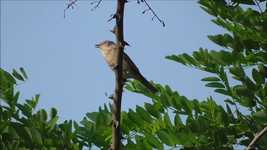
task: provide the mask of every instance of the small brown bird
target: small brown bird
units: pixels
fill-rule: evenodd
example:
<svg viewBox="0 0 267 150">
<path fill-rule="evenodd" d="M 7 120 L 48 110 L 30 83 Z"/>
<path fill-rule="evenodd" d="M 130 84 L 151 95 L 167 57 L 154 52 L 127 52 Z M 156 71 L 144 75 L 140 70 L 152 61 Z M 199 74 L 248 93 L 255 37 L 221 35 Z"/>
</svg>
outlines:
<svg viewBox="0 0 267 150">
<path fill-rule="evenodd" d="M 152 92 L 156 94 L 157 90 L 150 82 L 146 80 L 137 67 L 126 53 L 124 53 L 123 56 L 123 77 L 125 80 L 128 79 L 132 78 L 138 80 Z M 117 65 L 117 60 L 116 51 L 118 51 L 117 45 L 112 41 L 110 41 L 106 40 L 98 44 L 96 44 L 96 47 L 99 48 L 108 65 L 109 65 L 112 70 L 114 70 Z"/>
</svg>

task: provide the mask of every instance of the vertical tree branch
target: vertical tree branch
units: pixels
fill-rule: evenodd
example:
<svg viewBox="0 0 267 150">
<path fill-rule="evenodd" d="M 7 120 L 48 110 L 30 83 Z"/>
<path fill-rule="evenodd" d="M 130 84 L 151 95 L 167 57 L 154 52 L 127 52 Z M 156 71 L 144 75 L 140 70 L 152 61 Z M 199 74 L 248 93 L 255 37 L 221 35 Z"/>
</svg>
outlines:
<svg viewBox="0 0 267 150">
<path fill-rule="evenodd" d="M 113 120 L 112 131 L 112 142 L 111 149 L 114 150 L 120 150 L 121 148 L 121 129 L 120 125 L 121 111 L 121 106 L 123 87 L 122 67 L 122 62 L 124 46 L 123 41 L 124 41 L 123 28 L 123 22 L 124 12 L 125 0 L 117 0 L 117 10 L 115 15 L 116 21 L 116 26 L 117 30 L 115 31 L 116 39 L 116 43 L 118 47 L 117 56 L 118 56 L 117 63 L 118 64 L 115 70 L 116 82 L 115 91 L 113 99 L 113 105 L 112 116 Z"/>
</svg>

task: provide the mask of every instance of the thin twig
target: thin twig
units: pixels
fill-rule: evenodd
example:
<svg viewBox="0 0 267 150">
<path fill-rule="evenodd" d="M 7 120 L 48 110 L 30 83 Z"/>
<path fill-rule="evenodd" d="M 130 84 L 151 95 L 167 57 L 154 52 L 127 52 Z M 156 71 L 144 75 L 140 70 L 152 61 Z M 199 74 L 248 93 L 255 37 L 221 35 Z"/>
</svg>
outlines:
<svg viewBox="0 0 267 150">
<path fill-rule="evenodd" d="M 249 145 L 248 144 L 247 150 L 253 150 L 255 148 L 255 144 L 259 141 L 262 136 L 267 133 L 267 127 L 265 127 L 265 128 L 255 135 L 254 139 L 253 139 Z"/>
<path fill-rule="evenodd" d="M 111 31 L 110 29 L 110 32 L 116 35 L 117 31 L 116 25 Z M 125 46 L 130 46 L 130 44 L 128 42 L 124 41 L 123 44 Z M 126 82 L 125 80 L 124 82 Z"/>
<path fill-rule="evenodd" d="M 117 14 L 112 14 L 110 18 L 110 20 L 109 18 L 107 22 L 109 22 L 117 17 Z"/>
<path fill-rule="evenodd" d="M 90 10 L 93 11 L 98 8 L 103 0 L 98 0 L 98 1 L 91 2 L 91 5 L 95 4 L 97 2 L 97 4 Z"/>
<path fill-rule="evenodd" d="M 145 5 L 149 8 L 143 11 L 143 13 L 146 13 L 147 11 L 151 11 L 153 15 L 152 19 L 153 21 L 155 17 L 163 26 L 164 28 L 165 26 L 165 22 L 161 19 L 159 17 L 153 9 L 148 3 L 146 0 L 142 0 L 140 1 L 145 3 Z M 140 3 L 139 0 L 138 3 Z"/>
<path fill-rule="evenodd" d="M 64 9 L 64 19 L 66 16 L 66 10 L 68 10 L 70 8 L 74 9 L 74 5 L 76 5 L 76 2 L 79 0 L 67 0 L 70 2 L 66 5 L 68 6 Z"/>
</svg>

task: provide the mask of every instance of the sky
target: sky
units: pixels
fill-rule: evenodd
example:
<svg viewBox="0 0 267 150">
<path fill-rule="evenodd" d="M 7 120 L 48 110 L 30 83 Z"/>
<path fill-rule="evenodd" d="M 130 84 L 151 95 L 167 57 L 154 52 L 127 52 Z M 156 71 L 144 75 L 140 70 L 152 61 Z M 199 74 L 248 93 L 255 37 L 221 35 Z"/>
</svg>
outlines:
<svg viewBox="0 0 267 150">
<path fill-rule="evenodd" d="M 114 21 L 107 22 L 111 15 L 115 12 L 116 2 L 112 0 L 104 0 L 96 10 L 92 11 L 93 5 L 89 4 L 93 1 L 82 0 L 78 0 L 74 8 L 67 10 L 64 17 L 64 10 L 68 1 L 62 0 L 53 1 L 51 0 L 41 0 L 37 1 L 29 0 L 1 0 L 1 67 L 9 71 L 15 68 L 23 67 L 27 72 L 29 79 L 19 84 L 17 89 L 22 92 L 21 99 L 22 101 L 37 94 L 41 95 L 38 109 L 42 108 L 49 109 L 53 107 L 58 109 L 61 120 L 71 119 L 80 121 L 87 112 L 97 111 L 99 107 L 106 103 L 112 102 L 106 97 L 114 92 L 115 82 L 113 72 L 109 69 L 99 51 L 94 45 L 104 40 L 115 40 L 114 36 L 110 31 L 114 26 Z M 219 34 L 225 31 L 211 22 L 212 17 L 202 10 L 196 0 L 159 1 L 161 0 L 148 1 L 160 18 L 164 20 L 166 27 L 162 27 L 156 20 L 152 21 L 152 13 L 141 14 L 147 8 L 142 4 L 138 4 L 133 0 L 125 5 L 125 33 L 124 31 L 125 40 L 132 46 L 126 47 L 125 51 L 133 60 L 147 79 L 165 85 L 169 85 L 173 90 L 177 90 L 180 94 L 192 99 L 204 100 L 210 96 L 214 96 L 221 104 L 225 98 L 214 93 L 213 89 L 205 87 L 203 82 L 199 81 L 204 77 L 210 74 L 190 68 L 184 66 L 166 59 L 164 57 L 172 54 L 191 53 L 201 47 L 211 49 L 221 50 L 222 49 L 208 40 L 207 35 Z M 152 101 L 145 96 L 125 91 L 123 95 L 122 109 L 127 111 L 130 108 L 134 109 L 136 105 L 142 105 L 146 102 Z"/>
</svg>

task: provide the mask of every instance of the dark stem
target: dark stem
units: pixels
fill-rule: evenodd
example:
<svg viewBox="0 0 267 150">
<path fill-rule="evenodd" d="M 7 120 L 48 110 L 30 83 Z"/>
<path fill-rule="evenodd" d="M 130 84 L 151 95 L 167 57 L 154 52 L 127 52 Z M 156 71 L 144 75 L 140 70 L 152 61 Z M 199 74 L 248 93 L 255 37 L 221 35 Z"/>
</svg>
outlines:
<svg viewBox="0 0 267 150">
<path fill-rule="evenodd" d="M 96 5 L 91 10 L 93 11 L 94 10 L 97 9 L 100 5 L 102 1 L 102 0 L 95 1 L 91 3 L 91 5 L 95 4 L 96 3 Z M 97 3 L 96 2 L 97 2 Z"/>
<path fill-rule="evenodd" d="M 74 9 L 74 5 L 75 7 L 76 3 L 78 0 L 68 0 L 67 6 L 64 10 L 64 19 L 66 16 L 66 11 L 71 8 Z"/>
<path fill-rule="evenodd" d="M 122 67 L 122 62 L 124 46 L 123 41 L 124 41 L 123 28 L 123 22 L 124 12 L 125 0 L 117 0 L 117 9 L 115 17 L 116 19 L 116 27 L 117 29 L 115 34 L 116 36 L 116 43 L 118 47 L 117 56 L 118 56 L 117 63 L 118 65 L 115 70 L 116 83 L 115 88 L 113 100 L 112 115 L 113 122 L 112 129 L 112 142 L 111 149 L 114 150 L 120 150 L 121 148 L 121 129 L 120 125 L 121 111 L 121 106 L 123 87 Z"/>
<path fill-rule="evenodd" d="M 267 127 L 265 127 L 265 128 L 255 135 L 254 139 L 253 139 L 249 145 L 248 144 L 247 150 L 251 150 L 255 149 L 255 145 L 260 139 L 263 135 L 267 133 Z"/>
<path fill-rule="evenodd" d="M 147 11 L 151 11 L 153 15 L 152 20 L 155 18 L 163 25 L 164 28 L 165 26 L 165 22 L 161 19 L 160 19 L 156 13 L 148 3 L 146 0 L 141 1 L 145 3 L 145 4 L 148 8 L 148 10 L 145 10 L 144 13 Z"/>
</svg>

